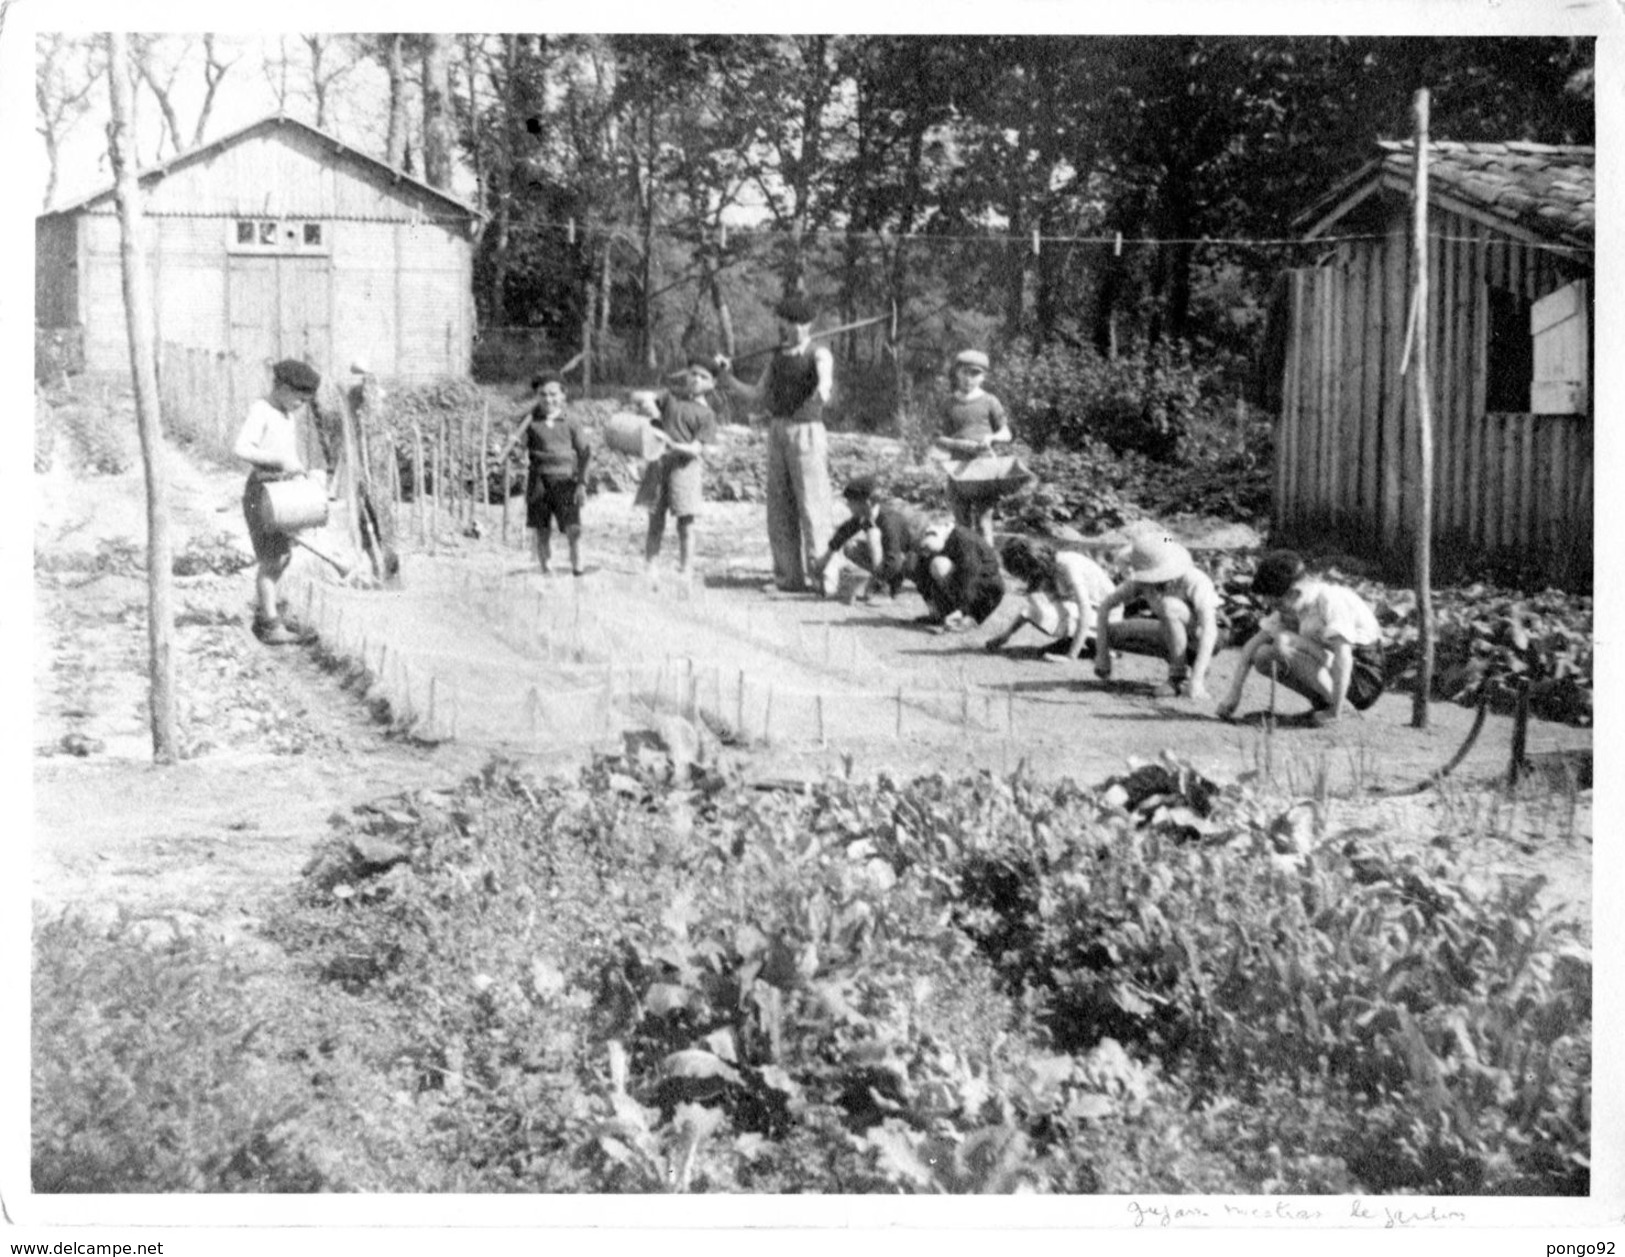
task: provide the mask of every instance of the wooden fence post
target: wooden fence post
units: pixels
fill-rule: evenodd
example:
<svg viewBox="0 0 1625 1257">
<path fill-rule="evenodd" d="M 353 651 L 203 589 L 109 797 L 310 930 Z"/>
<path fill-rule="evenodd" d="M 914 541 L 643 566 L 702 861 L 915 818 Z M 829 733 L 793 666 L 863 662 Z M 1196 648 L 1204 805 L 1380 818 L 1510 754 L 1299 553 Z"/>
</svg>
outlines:
<svg viewBox="0 0 1625 1257">
<path fill-rule="evenodd" d="M 1412 706 L 1412 728 L 1429 728 L 1429 708 L 1435 656 L 1435 629 L 1431 587 L 1431 560 L 1434 456 L 1428 354 L 1429 261 L 1427 232 L 1429 93 L 1425 87 L 1415 94 L 1415 108 L 1417 127 L 1415 143 L 1415 224 L 1416 282 L 1414 295 L 1415 373 L 1420 458 L 1414 560 L 1421 654 L 1418 678 Z"/>
</svg>

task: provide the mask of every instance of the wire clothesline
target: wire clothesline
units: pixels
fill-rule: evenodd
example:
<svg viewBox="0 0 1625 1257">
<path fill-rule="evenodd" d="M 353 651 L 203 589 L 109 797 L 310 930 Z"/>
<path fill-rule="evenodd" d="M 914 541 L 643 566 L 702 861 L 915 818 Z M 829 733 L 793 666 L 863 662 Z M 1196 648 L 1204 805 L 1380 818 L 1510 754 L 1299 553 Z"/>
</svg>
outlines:
<svg viewBox="0 0 1625 1257">
<path fill-rule="evenodd" d="M 1038 231 L 992 233 L 942 233 L 925 231 L 895 232 L 885 230 L 805 227 L 798 233 L 801 240 L 831 238 L 840 240 L 869 239 L 884 243 L 979 243 L 1032 248 L 1046 244 L 1089 244 L 1121 248 L 1180 246 L 1314 248 L 1346 243 L 1362 243 L 1386 240 L 1391 233 L 1375 232 L 1305 237 L 1191 236 L 1185 237 L 1131 236 L 1120 233 L 1048 234 Z M 754 224 L 701 229 L 700 236 L 712 238 L 726 250 L 730 235 L 764 239 L 789 238 L 778 226 Z M 535 226 L 565 230 L 573 241 L 577 233 L 608 238 L 622 233 L 614 224 L 597 225 L 566 219 L 536 221 Z M 1576 254 L 1593 254 L 1595 246 L 1533 240 L 1525 242 L 1531 247 Z M 1495 242 L 1486 238 L 1430 233 L 1429 240 L 1440 243 L 1489 245 Z M 695 235 L 692 229 L 681 234 Z"/>
</svg>

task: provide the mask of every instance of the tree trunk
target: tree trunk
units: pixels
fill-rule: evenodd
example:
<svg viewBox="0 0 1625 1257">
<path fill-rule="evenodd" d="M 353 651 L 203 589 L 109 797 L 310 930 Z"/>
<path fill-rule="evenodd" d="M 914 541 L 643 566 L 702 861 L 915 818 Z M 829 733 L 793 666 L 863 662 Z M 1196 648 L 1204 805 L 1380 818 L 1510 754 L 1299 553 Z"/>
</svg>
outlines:
<svg viewBox="0 0 1625 1257">
<path fill-rule="evenodd" d="M 405 99 L 406 89 L 403 49 L 404 35 L 397 33 L 387 36 L 386 68 L 388 79 L 388 102 L 386 150 L 386 161 L 391 168 L 399 170 L 404 167 L 407 140 Z"/>
<path fill-rule="evenodd" d="M 108 129 L 110 159 L 115 178 L 115 193 L 121 228 L 121 262 L 133 388 L 147 494 L 149 639 L 149 717 L 155 763 L 172 763 L 177 757 L 173 655 L 172 554 L 165 490 L 165 450 L 161 434 L 155 354 L 153 293 L 145 254 L 141 194 L 131 143 L 130 122 L 132 99 L 127 38 L 113 31 L 106 36 L 109 61 L 111 120 Z"/>
<path fill-rule="evenodd" d="M 425 181 L 432 187 L 442 189 L 449 188 L 451 173 L 451 142 L 449 118 L 449 35 L 437 33 L 427 35 L 423 66 L 423 106 L 424 128 L 423 159 Z"/>
</svg>

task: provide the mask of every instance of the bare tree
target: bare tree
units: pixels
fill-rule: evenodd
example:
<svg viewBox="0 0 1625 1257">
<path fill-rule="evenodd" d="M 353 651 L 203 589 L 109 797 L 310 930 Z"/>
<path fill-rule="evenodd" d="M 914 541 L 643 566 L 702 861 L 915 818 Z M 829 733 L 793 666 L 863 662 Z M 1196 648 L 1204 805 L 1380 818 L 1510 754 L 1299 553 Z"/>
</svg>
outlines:
<svg viewBox="0 0 1625 1257">
<path fill-rule="evenodd" d="M 100 73 L 95 44 L 58 33 L 36 35 L 36 130 L 44 142 L 48 162 L 47 181 L 42 204 L 48 208 L 53 200 L 58 182 L 60 146 L 67 135 L 90 108 L 90 95 Z"/>
<path fill-rule="evenodd" d="M 424 178 L 433 188 L 449 188 L 451 175 L 451 133 L 449 101 L 450 36 L 434 32 L 425 36 L 423 59 L 423 150 Z"/>
<path fill-rule="evenodd" d="M 317 34 L 305 34 L 300 37 L 307 48 L 310 91 L 315 107 L 314 123 L 319 129 L 326 126 L 329 100 L 333 89 L 340 80 L 354 70 L 357 60 L 343 55 L 344 44 L 336 37 Z"/>
<path fill-rule="evenodd" d="M 173 102 L 174 87 L 180 67 L 191 47 L 190 38 L 183 41 L 178 52 L 171 56 L 166 54 L 165 37 L 147 34 L 131 34 L 129 40 L 132 69 L 140 81 L 146 84 L 158 106 L 164 123 L 154 156 L 155 160 L 163 160 L 166 141 L 173 152 L 179 152 L 183 146 L 180 123 Z"/>
<path fill-rule="evenodd" d="M 172 763 L 177 755 L 173 653 L 172 554 L 166 498 L 164 446 L 161 436 L 155 354 L 155 321 L 151 276 L 145 256 L 142 203 L 132 131 L 134 92 L 127 39 L 122 33 L 110 32 L 105 36 L 109 71 L 111 116 L 108 128 L 109 155 L 115 177 L 115 196 L 121 227 L 121 261 L 132 379 L 147 493 L 149 640 L 149 717 L 155 762 Z"/>
<path fill-rule="evenodd" d="M 215 101 L 217 91 L 227 72 L 241 57 L 241 53 L 227 61 L 221 57 L 221 41 L 217 35 L 209 33 L 202 37 L 205 56 L 203 71 L 205 82 L 205 95 L 199 111 L 191 143 L 195 147 L 202 144 Z"/>
<path fill-rule="evenodd" d="M 398 33 L 385 35 L 384 59 L 388 80 L 388 117 L 386 147 L 386 160 L 391 167 L 398 170 L 404 167 L 407 144 L 406 77 L 404 58 L 405 35 Z"/>
<path fill-rule="evenodd" d="M 262 70 L 272 90 L 279 115 L 286 115 L 291 94 L 290 73 L 290 62 L 286 35 L 280 35 L 277 41 L 277 52 L 275 56 L 266 55 L 262 63 Z"/>
</svg>

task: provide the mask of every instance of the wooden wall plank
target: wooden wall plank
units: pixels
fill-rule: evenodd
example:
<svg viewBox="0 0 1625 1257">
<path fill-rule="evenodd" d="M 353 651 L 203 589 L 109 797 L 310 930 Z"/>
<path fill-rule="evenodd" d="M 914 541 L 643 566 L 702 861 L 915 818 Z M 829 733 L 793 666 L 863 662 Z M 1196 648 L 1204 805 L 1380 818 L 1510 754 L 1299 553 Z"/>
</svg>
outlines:
<svg viewBox="0 0 1625 1257">
<path fill-rule="evenodd" d="M 1383 428 L 1381 456 L 1382 504 L 1378 525 L 1384 546 L 1391 551 L 1399 546 L 1402 529 L 1402 498 L 1403 422 L 1408 409 L 1405 398 L 1404 380 L 1399 371 L 1403 351 L 1409 295 L 1408 239 L 1401 219 L 1395 222 L 1387 233 L 1385 267 L 1387 294 L 1385 306 L 1385 368 Z"/>
<path fill-rule="evenodd" d="M 1383 380 L 1383 313 L 1386 298 L 1381 248 L 1367 241 L 1360 245 L 1365 285 L 1365 298 L 1361 331 L 1363 370 L 1361 421 L 1359 496 L 1357 504 L 1359 526 L 1363 532 L 1370 532 L 1380 515 L 1380 444 Z"/>
<path fill-rule="evenodd" d="M 1363 365 L 1364 283 L 1363 250 L 1357 245 L 1350 245 L 1343 283 L 1345 299 L 1341 333 L 1343 362 L 1338 455 L 1342 473 L 1338 511 L 1339 525 L 1352 529 L 1358 525 L 1360 427 L 1363 398 Z"/>
</svg>

